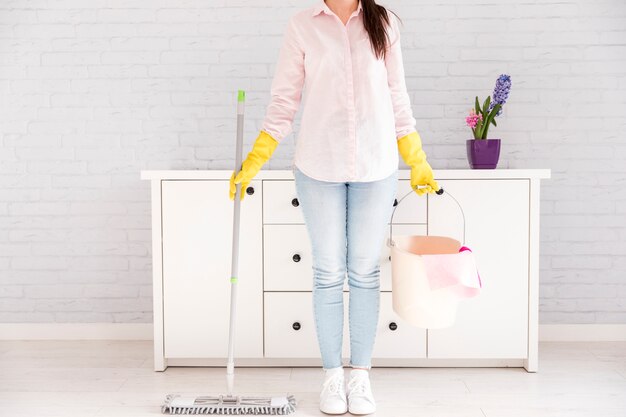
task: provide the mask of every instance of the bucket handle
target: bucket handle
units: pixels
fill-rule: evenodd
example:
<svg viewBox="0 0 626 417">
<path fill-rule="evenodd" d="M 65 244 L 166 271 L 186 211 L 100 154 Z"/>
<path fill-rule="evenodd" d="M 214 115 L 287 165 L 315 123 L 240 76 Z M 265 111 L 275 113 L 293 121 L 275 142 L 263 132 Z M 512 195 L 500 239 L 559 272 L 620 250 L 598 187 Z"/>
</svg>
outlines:
<svg viewBox="0 0 626 417">
<path fill-rule="evenodd" d="M 414 193 L 414 189 L 410 189 L 412 190 L 404 196 L 396 203 L 391 215 L 389 241 L 389 246 L 394 246 L 394 243 L 392 239 L 392 232 L 393 216 L 396 209 L 403 200 L 410 194 Z M 446 190 L 446 194 L 450 196 L 454 200 L 458 206 L 461 212 L 463 220 L 463 240 L 462 244 L 465 245 L 465 227 L 466 229 L 464 211 L 459 203 L 456 198 L 455 198 Z M 440 187 L 439 191 L 435 191 L 436 195 L 440 195 L 444 193 L 444 189 Z M 427 188 L 430 187 L 426 185 L 424 186 L 419 186 L 419 185 L 414 188 L 417 189 Z"/>
</svg>

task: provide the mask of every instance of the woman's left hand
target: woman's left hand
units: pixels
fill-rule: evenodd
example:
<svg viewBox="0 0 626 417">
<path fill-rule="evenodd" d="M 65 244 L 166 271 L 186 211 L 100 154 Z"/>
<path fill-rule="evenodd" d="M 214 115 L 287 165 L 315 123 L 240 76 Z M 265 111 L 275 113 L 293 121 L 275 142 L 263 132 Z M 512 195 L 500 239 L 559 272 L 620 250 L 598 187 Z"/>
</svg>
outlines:
<svg viewBox="0 0 626 417">
<path fill-rule="evenodd" d="M 439 187 L 433 176 L 432 168 L 427 161 L 427 156 L 422 147 L 421 139 L 418 132 L 414 131 L 405 135 L 397 140 L 398 149 L 405 163 L 411 167 L 411 188 L 419 195 L 426 193 L 430 193 L 438 191 Z M 425 188 L 417 189 L 417 186 L 428 186 Z"/>
<path fill-rule="evenodd" d="M 422 162 L 411 167 L 411 181 L 410 181 L 412 189 L 420 196 L 426 193 L 434 193 L 440 189 L 438 183 L 434 180 L 432 168 L 426 160 L 422 161 Z M 416 188 L 421 185 L 424 188 Z"/>
</svg>

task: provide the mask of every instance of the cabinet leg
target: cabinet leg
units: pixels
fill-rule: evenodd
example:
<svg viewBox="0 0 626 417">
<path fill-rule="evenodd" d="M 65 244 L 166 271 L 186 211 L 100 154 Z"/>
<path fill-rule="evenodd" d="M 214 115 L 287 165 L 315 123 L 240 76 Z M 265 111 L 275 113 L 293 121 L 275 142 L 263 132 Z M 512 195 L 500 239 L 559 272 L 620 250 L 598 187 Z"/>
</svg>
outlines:
<svg viewBox="0 0 626 417">
<path fill-rule="evenodd" d="M 155 358 L 154 366 L 154 370 L 157 371 L 165 371 L 167 368 L 167 360 L 163 357 L 158 357 L 160 358 Z"/>
<path fill-rule="evenodd" d="M 533 373 L 538 371 L 538 358 L 536 354 L 531 357 L 525 359 L 524 362 L 524 367 L 527 371 L 528 372 L 533 372 Z"/>
</svg>

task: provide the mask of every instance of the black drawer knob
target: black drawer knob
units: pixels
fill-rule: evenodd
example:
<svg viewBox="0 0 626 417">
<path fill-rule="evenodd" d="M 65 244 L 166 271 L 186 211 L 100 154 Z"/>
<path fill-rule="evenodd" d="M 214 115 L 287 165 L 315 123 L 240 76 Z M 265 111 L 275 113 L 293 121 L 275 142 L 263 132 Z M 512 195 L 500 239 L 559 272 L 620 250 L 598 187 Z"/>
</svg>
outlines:
<svg viewBox="0 0 626 417">
<path fill-rule="evenodd" d="M 299 262 L 301 259 L 300 255 L 298 254 L 294 254 L 292 258 L 294 262 Z"/>
<path fill-rule="evenodd" d="M 394 207 L 398 205 L 398 203 L 397 199 L 398 198 L 394 199 L 393 207 L 394 205 Z"/>
<path fill-rule="evenodd" d="M 301 326 L 299 322 L 295 322 L 292 324 L 292 328 L 297 331 L 300 330 Z"/>
<path fill-rule="evenodd" d="M 254 193 L 254 188 L 250 186 L 249 185 L 246 189 L 246 193 L 249 195 L 255 194 Z"/>
<path fill-rule="evenodd" d="M 395 331 L 397 328 L 398 327 L 396 323 L 395 322 L 391 322 L 389 325 L 389 329 L 393 331 Z"/>
<path fill-rule="evenodd" d="M 299 206 L 299 202 L 297 198 L 293 198 L 291 204 L 292 202 L 292 206 L 297 207 Z"/>
<path fill-rule="evenodd" d="M 390 254 L 388 258 L 389 260 L 390 262 L 391 260 L 391 256 Z"/>
</svg>

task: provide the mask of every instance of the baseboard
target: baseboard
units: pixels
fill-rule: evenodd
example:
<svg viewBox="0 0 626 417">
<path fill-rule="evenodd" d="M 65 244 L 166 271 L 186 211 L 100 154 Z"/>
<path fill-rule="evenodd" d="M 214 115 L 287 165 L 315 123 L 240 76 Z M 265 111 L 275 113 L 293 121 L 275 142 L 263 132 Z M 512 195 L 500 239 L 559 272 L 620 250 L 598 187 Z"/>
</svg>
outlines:
<svg viewBox="0 0 626 417">
<path fill-rule="evenodd" d="M 626 324 L 545 324 L 539 326 L 539 342 L 543 341 L 547 342 L 552 341 L 626 341 Z"/>
<path fill-rule="evenodd" d="M 153 323 L 0 323 L 0 340 L 153 340 Z M 539 341 L 626 341 L 626 324 L 545 324 L 539 326 Z"/>
<path fill-rule="evenodd" d="M 153 323 L 0 323 L 0 340 L 153 340 Z"/>
</svg>

